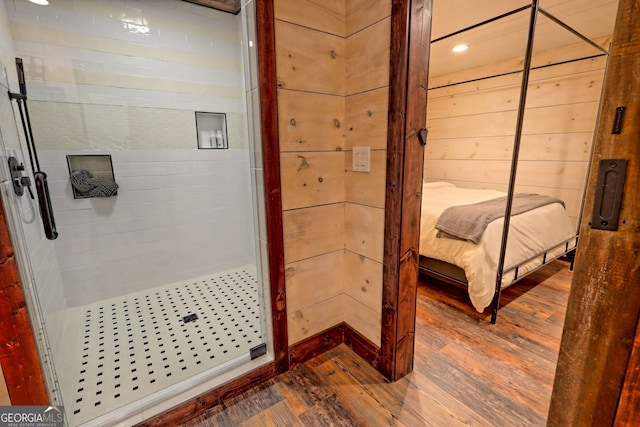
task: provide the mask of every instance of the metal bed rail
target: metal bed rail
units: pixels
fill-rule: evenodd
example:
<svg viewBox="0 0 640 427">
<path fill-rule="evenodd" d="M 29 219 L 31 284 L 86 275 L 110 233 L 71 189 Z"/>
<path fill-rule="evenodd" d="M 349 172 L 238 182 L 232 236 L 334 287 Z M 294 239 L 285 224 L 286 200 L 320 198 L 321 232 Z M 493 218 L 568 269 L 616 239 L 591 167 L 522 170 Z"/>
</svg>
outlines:
<svg viewBox="0 0 640 427">
<path fill-rule="evenodd" d="M 503 271 L 503 276 L 515 270 L 515 278 L 505 286 L 510 286 L 515 283 L 524 278 L 529 274 L 558 259 L 564 256 L 569 256 L 572 266 L 573 264 L 573 254 L 576 249 L 579 236 L 575 235 L 539 252 L 525 259 Z M 468 286 L 467 282 L 450 276 L 445 273 L 420 265 L 419 270 L 424 273 L 429 275 L 435 278 L 452 284 L 459 285 L 464 287 Z M 541 264 L 528 271 L 523 275 L 519 275 L 518 270 L 524 265 L 541 257 L 543 258 Z M 547 255 L 552 251 L 563 245 L 565 246 L 564 251 L 551 257 Z M 574 244 L 570 246 L 572 240 Z"/>
<path fill-rule="evenodd" d="M 538 253 L 530 257 L 507 269 L 503 269 L 503 276 L 515 270 L 515 275 L 514 280 L 509 283 L 509 286 L 523 278 L 528 274 L 533 272 L 540 268 L 561 257 L 567 255 L 576 250 L 578 239 L 578 235 L 575 235 L 570 238 L 563 241 L 552 247 Z M 542 257 L 542 263 L 538 266 L 531 270 L 527 271 L 525 275 L 519 277 L 518 272 L 519 268 L 526 264 L 539 258 Z M 561 253 L 549 258 L 547 253 L 563 245 L 565 245 L 565 250 Z M 575 244 L 570 248 L 569 246 L 571 241 L 575 241 Z M 573 260 L 571 260 L 571 265 L 573 265 Z M 571 255 L 570 258 L 574 258 Z"/>
</svg>

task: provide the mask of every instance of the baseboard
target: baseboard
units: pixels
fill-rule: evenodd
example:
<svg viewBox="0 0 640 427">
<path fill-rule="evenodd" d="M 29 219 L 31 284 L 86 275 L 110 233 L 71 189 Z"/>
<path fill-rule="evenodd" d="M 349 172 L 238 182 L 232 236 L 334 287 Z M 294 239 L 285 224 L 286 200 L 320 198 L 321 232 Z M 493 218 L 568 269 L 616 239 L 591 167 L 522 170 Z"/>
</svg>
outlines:
<svg viewBox="0 0 640 427">
<path fill-rule="evenodd" d="M 297 365 L 305 362 L 343 343 L 344 343 L 344 322 L 334 326 L 301 341 L 289 347 L 289 367 L 290 369 Z"/>
<path fill-rule="evenodd" d="M 338 324 L 293 345 L 289 349 L 289 362 L 290 368 L 307 361 L 339 345 L 344 343 L 353 351 L 375 368 L 379 370 L 381 352 L 379 347 L 374 344 L 369 340 L 346 323 L 344 322 Z"/>
<path fill-rule="evenodd" d="M 346 323 L 344 323 L 344 342 L 348 347 L 366 361 L 378 371 L 380 367 L 381 349 Z"/>
</svg>

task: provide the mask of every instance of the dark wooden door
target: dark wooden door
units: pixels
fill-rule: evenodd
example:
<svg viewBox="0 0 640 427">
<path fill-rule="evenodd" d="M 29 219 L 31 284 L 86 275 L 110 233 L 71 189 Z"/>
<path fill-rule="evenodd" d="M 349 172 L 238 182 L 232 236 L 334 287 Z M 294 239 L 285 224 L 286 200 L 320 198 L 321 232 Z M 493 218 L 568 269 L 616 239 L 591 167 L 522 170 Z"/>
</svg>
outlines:
<svg viewBox="0 0 640 427">
<path fill-rule="evenodd" d="M 636 336 L 640 306 L 640 156 L 640 57 L 640 3 L 636 0 L 620 0 L 608 67 L 605 80 L 593 160 L 586 191 L 585 208 L 568 306 L 548 421 L 549 426 L 611 426 L 616 418 L 618 425 L 639 425 L 638 350 L 631 356 L 634 341 L 640 338 Z M 618 231 L 592 229 L 590 225 L 597 189 L 597 172 L 601 159 L 628 159 L 628 164 Z M 622 130 L 618 135 L 612 132 L 617 107 L 626 107 Z"/>
</svg>

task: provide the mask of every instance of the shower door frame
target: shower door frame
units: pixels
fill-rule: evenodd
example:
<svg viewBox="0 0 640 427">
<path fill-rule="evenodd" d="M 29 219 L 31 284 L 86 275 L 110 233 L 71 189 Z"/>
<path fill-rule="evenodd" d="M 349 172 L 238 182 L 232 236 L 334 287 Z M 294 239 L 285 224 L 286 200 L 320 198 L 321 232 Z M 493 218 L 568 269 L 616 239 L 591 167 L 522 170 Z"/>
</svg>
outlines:
<svg viewBox="0 0 640 427">
<path fill-rule="evenodd" d="M 289 359 L 284 272 L 284 253 L 280 169 L 275 44 L 275 26 L 273 4 L 271 0 L 255 0 L 260 105 L 265 205 L 273 343 L 273 361 L 167 411 L 141 423 L 147 426 L 164 425 L 181 419 L 193 417 L 219 402 L 289 369 Z M 9 238 L 9 227 L 2 212 L 4 205 L 0 199 L 0 235 L 2 239 L 0 257 L 0 298 L 6 303 L 0 311 L 0 325 L 11 325 L 11 329 L 4 326 L 0 332 L 0 364 L 4 373 L 12 405 L 44 405 L 49 404 L 41 363 L 35 344 L 34 331 L 28 316 L 23 288 L 15 261 L 15 251 Z"/>
</svg>

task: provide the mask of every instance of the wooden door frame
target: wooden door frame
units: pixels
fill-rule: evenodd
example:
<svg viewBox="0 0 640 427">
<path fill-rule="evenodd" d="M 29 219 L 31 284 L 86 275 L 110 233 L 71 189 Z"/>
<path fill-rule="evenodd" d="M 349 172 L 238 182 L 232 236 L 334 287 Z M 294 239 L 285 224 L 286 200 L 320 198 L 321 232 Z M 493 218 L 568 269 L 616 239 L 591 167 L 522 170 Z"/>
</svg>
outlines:
<svg viewBox="0 0 640 427">
<path fill-rule="evenodd" d="M 29 316 L 15 252 L 11 240 L 4 205 L 0 198 L 0 360 L 10 400 L 13 405 L 47 405 L 49 401 L 41 367 L 34 335 Z"/>
<path fill-rule="evenodd" d="M 273 361 L 239 378 L 140 424 L 149 426 L 176 423 L 183 419 L 194 417 L 208 408 L 263 381 L 289 369 L 289 358 L 284 271 L 283 230 L 281 195 L 277 92 L 274 12 L 272 0 L 256 0 L 256 17 L 257 45 L 264 182 L 271 307 L 274 357 Z M 0 307 L 0 359 L 12 404 L 29 405 L 49 403 L 37 350 L 21 284 L 2 203 L 0 199 L 0 299 L 3 303 Z"/>
<path fill-rule="evenodd" d="M 640 311 L 640 268 L 636 265 L 640 243 L 639 167 L 640 157 L 640 86 L 633 70 L 640 69 L 640 3 L 636 0 L 620 0 L 608 70 L 606 74 L 600 118 L 596 132 L 596 149 L 589 180 L 576 267 L 574 274 L 549 417 L 549 425 L 613 425 L 636 425 L 640 420 L 637 390 L 631 390 L 640 384 L 640 336 L 636 336 Z M 404 87 L 422 90 L 403 80 L 406 76 L 403 64 L 415 65 L 415 55 L 425 54 L 410 48 L 408 58 L 404 49 L 416 35 L 416 29 L 403 27 L 399 19 L 405 12 L 392 16 L 392 50 L 391 77 L 385 227 L 381 370 L 388 379 L 397 380 L 411 371 L 414 354 L 415 314 L 419 228 L 421 176 L 414 168 L 422 167 L 421 151 L 415 148 L 415 137 L 420 113 L 426 106 L 426 95 L 423 101 L 410 90 L 405 99 L 398 89 Z M 616 233 L 590 229 L 589 222 L 595 194 L 597 159 L 602 158 L 630 158 L 620 228 Z M 612 137 L 611 132 L 616 106 L 627 105 L 627 125 L 623 134 Z M 602 341 L 612 343 L 603 351 Z M 394 8 L 404 8 L 400 2 L 394 2 Z M 601 274 L 605 268 L 610 274 Z"/>
<path fill-rule="evenodd" d="M 384 251 L 380 372 L 393 382 L 412 371 L 413 365 L 418 269 L 418 250 L 424 149 L 417 134 L 426 126 L 426 106 L 431 27 L 432 0 L 394 0 L 392 4 L 390 56 L 390 81 L 388 122 Z"/>
</svg>

